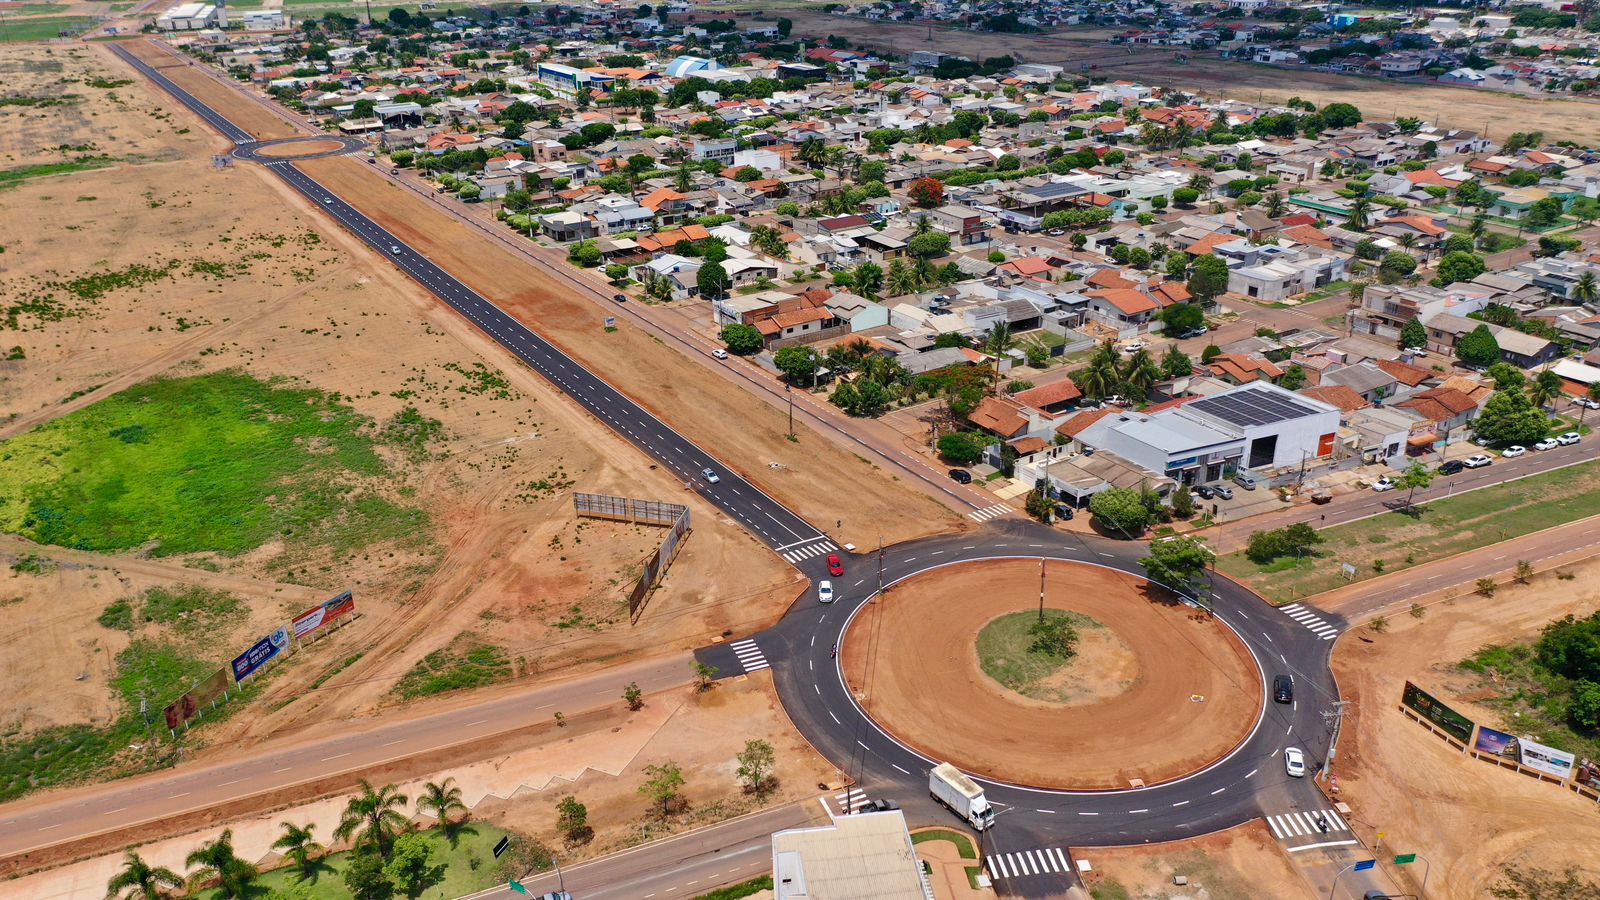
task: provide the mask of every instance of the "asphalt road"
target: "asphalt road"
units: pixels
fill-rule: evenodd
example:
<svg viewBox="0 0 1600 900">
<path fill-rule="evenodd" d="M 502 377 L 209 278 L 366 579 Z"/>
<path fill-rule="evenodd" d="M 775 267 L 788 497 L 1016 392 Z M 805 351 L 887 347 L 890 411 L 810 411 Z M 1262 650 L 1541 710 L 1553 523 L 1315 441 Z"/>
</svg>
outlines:
<svg viewBox="0 0 1600 900">
<path fill-rule="evenodd" d="M 649 660 L 467 706 L 412 718 L 382 717 L 325 727 L 313 739 L 302 736 L 271 740 L 251 748 L 248 755 L 214 763 L 184 765 L 147 776 L 64 791 L 0 806 L 0 858 L 170 817 L 459 744 L 472 742 L 532 725 L 549 723 L 557 710 L 571 717 L 585 710 L 620 702 L 623 687 L 632 680 L 648 693 L 681 686 L 692 680 L 688 653 Z"/>
</svg>

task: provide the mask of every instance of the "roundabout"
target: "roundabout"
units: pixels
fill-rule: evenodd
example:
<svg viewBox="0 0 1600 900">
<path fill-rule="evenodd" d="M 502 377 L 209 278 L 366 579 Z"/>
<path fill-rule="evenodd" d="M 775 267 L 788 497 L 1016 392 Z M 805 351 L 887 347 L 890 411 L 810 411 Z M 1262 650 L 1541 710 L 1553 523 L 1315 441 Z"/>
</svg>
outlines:
<svg viewBox="0 0 1600 900">
<path fill-rule="evenodd" d="M 237 144 L 231 154 L 235 159 L 267 164 L 311 160 L 360 152 L 368 148 L 364 138 L 329 135 L 321 135 L 268 141 L 244 141 Z"/>
<path fill-rule="evenodd" d="M 923 756 L 952 763 L 970 774 L 1004 783 L 1067 791 L 1116 790 L 1171 781 L 1216 762 L 1244 740 L 1258 720 L 1264 689 L 1263 673 L 1247 647 L 1223 623 L 1183 603 L 1172 593 L 1121 571 L 1076 562 L 1014 558 L 955 563 L 910 576 L 855 611 L 839 644 L 842 672 L 854 700 L 879 728 Z M 1031 623 L 1035 623 L 1043 574 L 1045 610 L 1075 626 L 1075 652 L 1068 656 L 1032 650 Z"/>
</svg>

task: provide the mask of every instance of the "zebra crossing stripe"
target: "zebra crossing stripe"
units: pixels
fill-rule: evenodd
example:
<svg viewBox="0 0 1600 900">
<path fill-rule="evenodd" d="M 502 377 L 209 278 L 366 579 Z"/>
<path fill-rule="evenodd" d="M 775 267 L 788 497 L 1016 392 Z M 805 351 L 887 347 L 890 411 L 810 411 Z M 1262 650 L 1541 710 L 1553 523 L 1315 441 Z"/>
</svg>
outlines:
<svg viewBox="0 0 1600 900">
<path fill-rule="evenodd" d="M 837 545 L 827 539 L 822 541 L 809 544 L 782 552 L 783 558 L 792 563 L 797 563 L 803 560 L 832 551 L 837 549 Z"/>
<path fill-rule="evenodd" d="M 757 671 L 771 667 L 764 655 L 754 640 L 746 639 L 732 643 L 730 647 L 746 673 Z"/>
<path fill-rule="evenodd" d="M 990 856 L 985 860 L 992 880 L 1069 872 L 1071 868 L 1069 857 L 1061 848 L 1038 848 Z"/>
<path fill-rule="evenodd" d="M 1316 816 L 1320 813 L 1327 823 L 1329 833 L 1349 830 L 1347 825 L 1331 808 L 1307 812 L 1295 812 L 1265 816 L 1275 838 L 1282 840 L 1320 834 L 1321 830 L 1316 823 Z"/>
</svg>

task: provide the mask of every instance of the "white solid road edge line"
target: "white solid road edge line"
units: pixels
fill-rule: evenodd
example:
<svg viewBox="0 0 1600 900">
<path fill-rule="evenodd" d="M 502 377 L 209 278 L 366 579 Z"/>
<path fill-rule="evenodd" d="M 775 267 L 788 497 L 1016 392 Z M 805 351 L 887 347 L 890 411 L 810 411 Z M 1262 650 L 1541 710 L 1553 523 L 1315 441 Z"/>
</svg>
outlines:
<svg viewBox="0 0 1600 900">
<path fill-rule="evenodd" d="M 1288 848 L 1288 852 L 1292 853 L 1321 848 L 1340 846 L 1346 846 L 1358 844 L 1358 841 L 1352 839 L 1318 843 Z"/>
</svg>

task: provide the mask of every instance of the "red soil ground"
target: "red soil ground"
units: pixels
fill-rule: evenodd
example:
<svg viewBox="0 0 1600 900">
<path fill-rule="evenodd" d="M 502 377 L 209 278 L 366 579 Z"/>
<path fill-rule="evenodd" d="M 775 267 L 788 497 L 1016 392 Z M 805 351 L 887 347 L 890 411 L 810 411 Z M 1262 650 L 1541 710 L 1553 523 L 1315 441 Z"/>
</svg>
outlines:
<svg viewBox="0 0 1600 900">
<path fill-rule="evenodd" d="M 985 777 L 1032 786 L 1075 790 L 1122 789 L 1136 778 L 1150 785 L 1180 777 L 1221 758 L 1250 732 L 1263 699 L 1261 676 L 1248 650 L 1224 625 L 1173 601 L 1170 594 L 1138 578 L 1107 569 L 1071 563 L 1049 563 L 1046 606 L 1086 614 L 1115 632 L 1135 653 L 1138 675 L 1126 690 L 1097 704 L 1069 707 L 1044 704 L 1014 694 L 985 675 L 979 665 L 975 638 L 984 624 L 1005 613 L 1034 608 L 1039 598 L 1039 563 L 1034 559 L 962 564 L 921 575 L 899 585 L 859 614 L 840 649 L 845 673 L 857 699 L 884 729 L 924 754 Z"/>
</svg>

